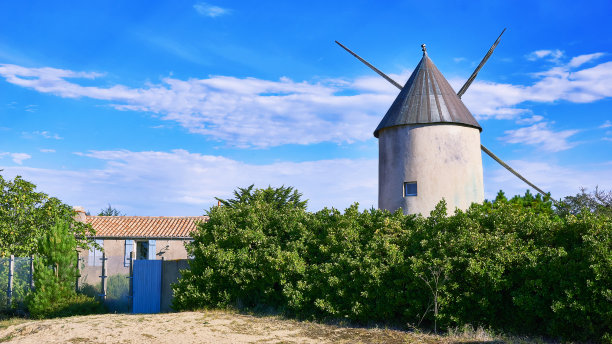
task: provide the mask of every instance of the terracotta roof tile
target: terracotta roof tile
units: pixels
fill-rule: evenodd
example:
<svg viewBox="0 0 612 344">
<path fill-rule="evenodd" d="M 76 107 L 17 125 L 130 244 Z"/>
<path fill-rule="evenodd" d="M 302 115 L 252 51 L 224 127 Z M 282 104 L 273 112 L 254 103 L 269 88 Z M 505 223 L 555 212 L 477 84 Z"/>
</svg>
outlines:
<svg viewBox="0 0 612 344">
<path fill-rule="evenodd" d="M 86 216 L 86 223 L 91 224 L 96 233 L 94 237 L 143 237 L 174 238 L 179 237 L 181 238 L 190 237 L 190 233 L 196 229 L 198 222 L 204 222 L 208 221 L 208 216 L 178 217 L 154 217 L 132 216 Z"/>
</svg>

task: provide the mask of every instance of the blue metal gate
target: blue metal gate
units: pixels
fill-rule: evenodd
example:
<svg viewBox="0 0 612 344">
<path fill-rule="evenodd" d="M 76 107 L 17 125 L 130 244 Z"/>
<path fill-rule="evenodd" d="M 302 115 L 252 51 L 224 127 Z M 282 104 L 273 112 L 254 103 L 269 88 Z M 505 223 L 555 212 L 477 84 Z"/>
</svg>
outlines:
<svg viewBox="0 0 612 344">
<path fill-rule="evenodd" d="M 161 282 L 162 260 L 134 260 L 133 271 L 133 313 L 160 313 L 161 288 Z"/>
</svg>

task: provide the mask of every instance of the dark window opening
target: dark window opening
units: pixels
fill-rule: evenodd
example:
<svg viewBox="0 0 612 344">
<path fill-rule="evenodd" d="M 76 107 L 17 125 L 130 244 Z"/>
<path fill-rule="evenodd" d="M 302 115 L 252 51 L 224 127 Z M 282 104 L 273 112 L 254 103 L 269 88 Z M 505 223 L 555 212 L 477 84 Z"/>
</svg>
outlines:
<svg viewBox="0 0 612 344">
<path fill-rule="evenodd" d="M 149 242 L 147 241 L 138 241 L 136 246 L 136 259 L 141 260 L 147 260 L 149 256 Z"/>
<path fill-rule="evenodd" d="M 404 197 L 411 196 L 417 196 L 417 182 L 404 182 Z"/>
</svg>

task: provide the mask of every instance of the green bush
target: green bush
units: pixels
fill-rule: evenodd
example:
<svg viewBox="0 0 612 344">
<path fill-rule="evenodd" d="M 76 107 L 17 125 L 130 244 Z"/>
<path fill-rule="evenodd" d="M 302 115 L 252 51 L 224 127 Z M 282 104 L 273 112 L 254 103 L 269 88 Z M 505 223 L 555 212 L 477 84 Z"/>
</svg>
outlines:
<svg viewBox="0 0 612 344">
<path fill-rule="evenodd" d="M 74 294 L 66 298 L 61 299 L 54 303 L 46 307 L 34 307 L 30 309 L 30 316 L 33 318 L 47 318 L 64 317 L 80 315 L 99 314 L 105 313 L 106 309 L 103 304 L 93 297 L 91 297 L 81 294 Z"/>
<path fill-rule="evenodd" d="M 187 249 L 194 258 L 174 288 L 174 309 L 187 309 L 213 307 L 270 307 L 304 318 L 341 318 L 363 323 L 374 322 L 408 324 L 436 329 L 471 324 L 519 333 L 538 334 L 575 340 L 609 339 L 612 329 L 612 218 L 585 210 L 575 215 L 568 212 L 556 213 L 549 201 L 528 194 L 508 200 L 501 192 L 493 202 L 472 205 L 467 211 L 457 211 L 448 217 L 444 201 L 427 218 L 373 209 L 360 212 L 355 204 L 342 213 L 334 209 L 326 209 L 313 213 L 307 212 L 298 197 L 287 203 L 288 195 L 300 195 L 290 188 L 255 190 L 251 187 L 237 192 L 234 200 L 225 201 L 224 206 L 211 208 L 209 222 L 200 225 Z"/>
</svg>

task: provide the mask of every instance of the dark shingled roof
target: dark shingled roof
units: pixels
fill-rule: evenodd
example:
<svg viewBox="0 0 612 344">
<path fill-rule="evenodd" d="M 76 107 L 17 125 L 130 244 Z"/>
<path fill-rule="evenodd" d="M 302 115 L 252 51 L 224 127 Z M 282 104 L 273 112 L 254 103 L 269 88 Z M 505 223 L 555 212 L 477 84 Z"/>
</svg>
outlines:
<svg viewBox="0 0 612 344">
<path fill-rule="evenodd" d="M 389 127 L 405 125 L 439 123 L 445 123 L 463 125 L 473 127 L 482 131 L 481 127 L 431 60 L 425 51 L 422 59 L 374 132 L 374 136 L 378 138 L 381 130 Z"/>
</svg>

